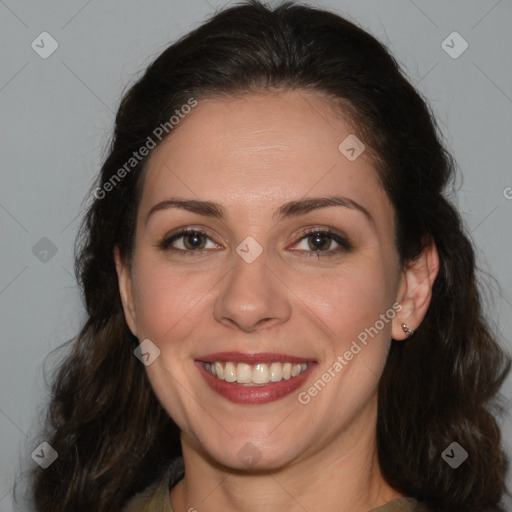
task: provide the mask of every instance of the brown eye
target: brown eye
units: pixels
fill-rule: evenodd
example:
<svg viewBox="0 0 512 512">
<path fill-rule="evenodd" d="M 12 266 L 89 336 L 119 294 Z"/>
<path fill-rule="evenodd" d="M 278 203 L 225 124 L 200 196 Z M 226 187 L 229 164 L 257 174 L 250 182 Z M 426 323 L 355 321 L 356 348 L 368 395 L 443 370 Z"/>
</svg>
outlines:
<svg viewBox="0 0 512 512">
<path fill-rule="evenodd" d="M 190 232 L 182 236 L 183 244 L 186 249 L 193 250 L 200 250 L 204 248 L 206 244 L 206 237 L 202 234 L 198 232 Z"/>
<path fill-rule="evenodd" d="M 334 256 L 339 254 L 348 252 L 353 249 L 352 245 L 347 237 L 341 233 L 335 232 L 328 230 L 311 230 L 313 231 L 306 232 L 295 245 L 293 251 L 305 253 L 308 256 Z"/>
<path fill-rule="evenodd" d="M 311 250 L 316 251 L 322 251 L 327 250 L 330 248 L 333 241 L 332 237 L 327 236 L 325 233 L 319 232 L 312 235 L 308 236 L 307 241 L 308 239 L 308 245 Z"/>
<path fill-rule="evenodd" d="M 200 252 L 205 250 L 222 248 L 212 240 L 205 232 L 196 230 L 183 230 L 162 240 L 158 245 L 161 250 L 170 250 L 175 252 L 184 254 L 189 253 Z"/>
</svg>

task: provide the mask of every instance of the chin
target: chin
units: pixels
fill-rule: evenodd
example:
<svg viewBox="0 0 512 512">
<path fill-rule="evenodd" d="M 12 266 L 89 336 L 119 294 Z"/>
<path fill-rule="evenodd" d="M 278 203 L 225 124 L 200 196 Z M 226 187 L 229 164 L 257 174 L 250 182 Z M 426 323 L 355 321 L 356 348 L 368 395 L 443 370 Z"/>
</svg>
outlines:
<svg viewBox="0 0 512 512">
<path fill-rule="evenodd" d="M 266 445 L 258 447 L 255 443 L 248 441 L 241 443 L 229 442 L 229 452 L 223 451 L 219 453 L 218 445 L 212 450 L 207 452 L 207 456 L 215 465 L 239 472 L 256 473 L 267 473 L 271 471 L 275 471 L 288 466 L 298 454 L 293 454 L 288 451 L 284 451 L 282 446 L 279 448 L 274 445 L 270 446 Z M 241 445 L 239 449 L 234 448 L 237 445 Z"/>
</svg>

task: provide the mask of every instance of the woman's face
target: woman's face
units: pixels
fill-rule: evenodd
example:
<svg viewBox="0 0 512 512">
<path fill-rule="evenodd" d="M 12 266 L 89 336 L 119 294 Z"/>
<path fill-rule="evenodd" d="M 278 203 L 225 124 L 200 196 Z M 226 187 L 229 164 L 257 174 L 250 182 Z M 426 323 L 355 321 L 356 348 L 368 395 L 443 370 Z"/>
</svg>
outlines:
<svg viewBox="0 0 512 512">
<path fill-rule="evenodd" d="M 131 268 L 117 263 L 128 325 L 141 341 L 148 339 L 161 351 L 156 359 L 149 349 L 147 372 L 160 402 L 183 431 L 183 442 L 197 452 L 231 468 L 275 468 L 344 447 L 375 435 L 377 385 L 385 363 L 392 336 L 400 338 L 399 318 L 405 280 L 394 243 L 394 212 L 366 150 L 354 159 L 361 147 L 354 146 L 353 129 L 335 113 L 325 98 L 310 91 L 290 91 L 282 93 L 254 94 L 242 98 L 201 100 L 150 157 L 137 220 L 135 253 Z M 193 232 L 179 235 L 185 229 Z"/>
</svg>

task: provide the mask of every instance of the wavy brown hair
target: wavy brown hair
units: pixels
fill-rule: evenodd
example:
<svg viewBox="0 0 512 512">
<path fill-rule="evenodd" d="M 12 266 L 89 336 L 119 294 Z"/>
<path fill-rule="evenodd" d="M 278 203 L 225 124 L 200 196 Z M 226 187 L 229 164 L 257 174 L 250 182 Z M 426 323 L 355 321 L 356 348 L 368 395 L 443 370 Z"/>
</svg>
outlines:
<svg viewBox="0 0 512 512">
<path fill-rule="evenodd" d="M 113 139 L 95 187 L 104 187 L 162 123 L 191 98 L 237 95 L 266 90 L 307 90 L 320 92 L 357 127 L 358 133 L 374 156 L 375 168 L 394 207 L 396 219 L 396 246 L 404 265 L 419 255 L 429 237 L 436 244 L 441 264 L 428 313 L 412 340 L 392 344 L 380 385 L 377 433 L 379 462 L 384 476 L 392 487 L 427 504 L 436 512 L 497 512 L 506 489 L 505 478 L 508 463 L 502 447 L 497 419 L 499 390 L 511 364 L 484 317 L 476 277 L 474 250 L 457 212 L 446 197 L 456 166 L 444 146 L 431 111 L 383 45 L 357 25 L 333 13 L 290 2 L 271 8 L 256 1 L 249 1 L 218 12 L 205 23 L 166 49 L 123 97 L 116 116 Z M 38 512 L 118 511 L 134 494 L 159 477 L 172 459 L 181 453 L 178 429 L 155 397 L 142 364 L 132 354 L 137 344 L 124 319 L 113 256 L 116 245 L 128 262 L 133 250 L 135 222 L 148 154 L 102 198 L 98 192 L 92 199 L 76 242 L 76 269 L 88 316 L 54 380 L 48 418 L 48 440 L 60 456 L 48 469 L 34 471 L 33 496 Z M 469 458 L 455 471 L 442 459 L 442 451 L 455 440 L 469 453 Z"/>
</svg>

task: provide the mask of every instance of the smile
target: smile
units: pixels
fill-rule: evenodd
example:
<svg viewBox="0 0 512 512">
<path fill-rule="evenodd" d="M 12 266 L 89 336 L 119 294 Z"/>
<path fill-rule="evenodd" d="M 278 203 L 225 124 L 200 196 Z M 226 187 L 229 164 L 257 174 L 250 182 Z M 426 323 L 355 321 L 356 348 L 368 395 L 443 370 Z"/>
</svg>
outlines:
<svg viewBox="0 0 512 512">
<path fill-rule="evenodd" d="M 315 361 L 283 354 L 265 354 L 226 352 L 202 357 L 195 361 L 196 365 L 209 387 L 224 398 L 234 403 L 252 405 L 264 404 L 278 400 L 298 390 L 302 386 L 317 364 Z"/>
<path fill-rule="evenodd" d="M 226 362 L 216 361 L 212 363 L 205 363 L 205 369 L 218 379 L 223 380 L 229 383 L 235 383 L 249 386 L 269 384 L 291 379 L 296 377 L 307 370 L 308 364 L 306 363 L 294 364 L 290 362 L 286 362 L 259 363 L 252 365 L 246 363 Z"/>
</svg>

